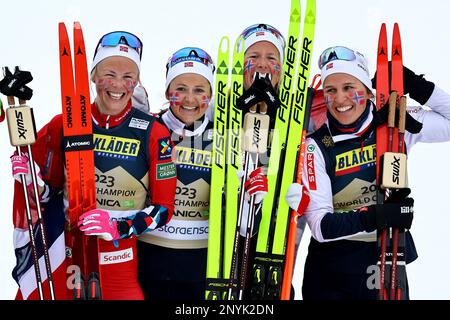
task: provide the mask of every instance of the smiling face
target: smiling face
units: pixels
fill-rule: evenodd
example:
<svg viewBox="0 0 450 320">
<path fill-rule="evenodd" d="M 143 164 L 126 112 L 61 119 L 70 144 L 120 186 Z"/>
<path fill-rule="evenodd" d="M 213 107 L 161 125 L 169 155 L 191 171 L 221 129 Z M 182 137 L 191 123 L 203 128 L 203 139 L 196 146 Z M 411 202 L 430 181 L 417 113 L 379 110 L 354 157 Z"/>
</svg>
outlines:
<svg viewBox="0 0 450 320">
<path fill-rule="evenodd" d="M 244 88 L 247 89 L 252 85 L 255 72 L 262 74 L 270 73 L 272 85 L 275 88 L 279 81 L 281 72 L 281 59 L 277 48 L 271 43 L 267 41 L 261 41 L 253 44 L 246 50 L 244 58 Z"/>
<path fill-rule="evenodd" d="M 351 75 L 342 73 L 336 73 L 328 76 L 325 80 L 323 85 L 326 104 L 328 109 L 334 118 L 342 124 L 347 125 L 354 123 L 361 115 L 365 111 L 367 100 L 371 98 L 372 94 L 368 90 L 361 81 Z"/>
<path fill-rule="evenodd" d="M 202 75 L 191 73 L 185 73 L 174 78 L 170 84 L 166 96 L 169 101 L 171 109 L 175 116 L 188 126 L 192 124 L 204 115 L 208 107 L 211 97 L 211 88 L 209 82 Z"/>
<path fill-rule="evenodd" d="M 134 62 L 127 58 L 118 56 L 114 56 L 105 59 L 96 66 L 92 79 L 96 86 L 97 95 L 96 102 L 99 110 L 102 114 L 115 115 L 119 114 L 126 106 L 128 102 L 131 98 L 135 87 L 137 85 L 139 73 L 138 68 Z"/>
</svg>

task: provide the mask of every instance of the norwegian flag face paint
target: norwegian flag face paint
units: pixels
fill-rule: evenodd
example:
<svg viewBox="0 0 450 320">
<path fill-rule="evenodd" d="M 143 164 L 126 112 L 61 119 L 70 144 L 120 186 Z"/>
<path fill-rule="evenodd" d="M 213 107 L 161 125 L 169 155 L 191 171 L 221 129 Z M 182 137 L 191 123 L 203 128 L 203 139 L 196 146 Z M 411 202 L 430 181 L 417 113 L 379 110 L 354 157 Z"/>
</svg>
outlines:
<svg viewBox="0 0 450 320">
<path fill-rule="evenodd" d="M 329 109 L 331 107 L 332 101 L 335 100 L 331 98 L 330 95 L 325 95 L 325 103 L 327 108 Z"/>
<path fill-rule="evenodd" d="M 281 71 L 281 65 L 279 61 L 270 61 L 270 71 L 271 69 L 272 78 L 280 77 Z"/>
<path fill-rule="evenodd" d="M 182 105 L 181 102 L 180 93 L 178 92 L 169 92 L 169 103 L 171 107 L 178 107 Z"/>
<path fill-rule="evenodd" d="M 210 100 L 206 95 L 203 95 L 201 98 L 201 106 L 199 107 L 203 108 L 207 108 L 209 106 Z"/>
<path fill-rule="evenodd" d="M 364 91 L 360 90 L 353 90 L 353 91 L 349 93 L 350 98 L 354 101 L 355 105 L 360 106 L 365 106 L 366 104 L 366 97 L 365 99 Z"/>
<path fill-rule="evenodd" d="M 256 68 L 256 64 L 253 59 L 248 59 L 244 64 L 244 77 L 246 76 L 250 76 L 255 73 Z"/>
</svg>

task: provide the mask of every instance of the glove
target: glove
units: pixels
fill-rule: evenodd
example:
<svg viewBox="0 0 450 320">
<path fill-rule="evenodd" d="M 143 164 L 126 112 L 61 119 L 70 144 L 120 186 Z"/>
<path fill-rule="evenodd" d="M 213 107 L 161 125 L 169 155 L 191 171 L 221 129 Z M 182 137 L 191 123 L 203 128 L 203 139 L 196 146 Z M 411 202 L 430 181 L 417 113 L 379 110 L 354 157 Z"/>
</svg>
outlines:
<svg viewBox="0 0 450 320">
<path fill-rule="evenodd" d="M 290 186 L 286 194 L 285 198 L 290 208 L 296 211 L 297 213 L 302 214 L 304 213 L 309 203 L 310 199 L 309 193 L 308 189 L 304 186 L 298 183 L 294 183 L 290 185 Z"/>
<path fill-rule="evenodd" d="M 255 79 L 251 87 L 247 90 L 238 98 L 236 102 L 238 106 L 242 109 L 247 110 L 251 107 L 262 101 L 266 102 L 270 110 L 276 110 L 281 104 L 277 94 L 271 83 L 269 73 L 265 77 L 261 77 L 257 71 L 255 74 Z"/>
<path fill-rule="evenodd" d="M 361 216 L 361 221 L 366 232 L 370 232 L 376 229 L 380 230 L 389 227 L 404 229 L 410 229 L 412 224 L 414 199 L 406 196 L 410 193 L 410 189 L 404 189 L 395 192 L 388 198 L 384 204 L 373 205 L 359 209 Z"/>
<path fill-rule="evenodd" d="M 384 106 L 378 110 L 373 109 L 373 115 L 374 119 L 373 121 L 376 126 L 377 127 L 386 123 L 387 123 L 389 114 L 389 101 Z M 413 134 L 416 134 L 420 132 L 423 126 L 423 124 L 415 119 L 406 111 L 405 126 L 405 130 Z M 396 113 L 396 125 L 398 125 L 399 115 L 399 110 L 397 107 L 395 111 Z"/>
<path fill-rule="evenodd" d="M 14 74 L 11 73 L 8 67 L 5 67 L 4 70 L 5 77 L 0 82 L 0 92 L 7 96 L 14 96 L 18 98 L 24 100 L 30 100 L 33 94 L 33 90 L 29 88 L 26 84 L 32 81 L 33 77 L 29 71 L 21 71 L 16 65 Z"/>
<path fill-rule="evenodd" d="M 260 167 L 250 173 L 249 178 L 245 181 L 244 185 L 244 189 L 246 193 L 249 197 L 255 196 L 255 204 L 259 204 L 264 198 L 268 191 L 268 182 L 267 178 L 262 171 Z M 239 171 L 238 174 L 239 176 Z"/>
<path fill-rule="evenodd" d="M 404 94 L 408 94 L 413 99 L 423 105 L 428 101 L 434 89 L 435 83 L 425 80 L 424 75 L 418 75 L 403 65 L 403 67 Z M 376 72 L 372 81 L 372 87 L 376 90 Z M 391 76 L 391 63 L 390 61 L 388 66 L 389 70 L 389 79 Z"/>
<path fill-rule="evenodd" d="M 12 172 L 14 179 L 21 183 L 21 175 L 25 176 L 26 186 L 29 187 L 32 185 L 32 178 L 29 161 L 28 156 L 26 153 L 20 156 L 16 153 L 15 153 L 10 157 L 12 165 Z M 43 187 L 45 184 L 43 180 L 41 175 L 39 166 L 34 162 L 38 186 Z"/>
<path fill-rule="evenodd" d="M 115 219 L 111 219 L 108 212 L 100 209 L 94 209 L 85 213 L 79 217 L 78 225 L 80 229 L 85 235 L 94 236 L 99 236 L 103 239 L 107 241 L 112 241 L 120 239 L 120 235 L 117 222 Z"/>
</svg>

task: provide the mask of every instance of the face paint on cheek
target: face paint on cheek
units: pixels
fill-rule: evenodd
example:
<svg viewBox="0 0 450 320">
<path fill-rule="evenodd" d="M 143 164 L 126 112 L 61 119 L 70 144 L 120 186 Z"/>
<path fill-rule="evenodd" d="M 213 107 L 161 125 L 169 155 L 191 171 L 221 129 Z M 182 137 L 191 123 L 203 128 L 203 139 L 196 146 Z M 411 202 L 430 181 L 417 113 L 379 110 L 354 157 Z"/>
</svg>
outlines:
<svg viewBox="0 0 450 320">
<path fill-rule="evenodd" d="M 181 102 L 180 95 L 178 92 L 169 92 L 169 105 L 172 107 L 181 106 Z"/>
<path fill-rule="evenodd" d="M 270 68 L 272 76 L 272 78 L 279 77 L 281 73 L 281 66 L 279 62 L 277 61 L 271 61 L 270 63 L 271 67 Z"/>
<path fill-rule="evenodd" d="M 353 101 L 354 101 L 356 105 L 363 106 L 366 104 L 366 99 L 364 95 L 364 91 L 360 90 L 359 91 L 355 90 L 354 91 L 350 93 L 350 96 Z"/>
<path fill-rule="evenodd" d="M 244 67 L 244 77 L 250 75 L 254 72 L 256 68 L 256 64 L 254 63 L 253 59 L 249 59 L 245 62 Z"/>
<path fill-rule="evenodd" d="M 331 105 L 334 99 L 335 98 L 333 98 L 329 95 L 325 95 L 325 102 L 326 106 L 328 109 L 331 108 Z"/>
<path fill-rule="evenodd" d="M 210 99 L 206 96 L 202 96 L 201 101 L 201 108 L 208 107 L 210 102 Z"/>
<path fill-rule="evenodd" d="M 137 81 L 135 80 L 125 80 L 125 88 L 127 91 L 129 93 L 133 91 L 137 84 Z"/>
<path fill-rule="evenodd" d="M 101 78 L 97 80 L 96 84 L 98 89 L 100 90 L 104 90 L 109 87 L 111 86 L 112 80 L 110 79 Z"/>
</svg>

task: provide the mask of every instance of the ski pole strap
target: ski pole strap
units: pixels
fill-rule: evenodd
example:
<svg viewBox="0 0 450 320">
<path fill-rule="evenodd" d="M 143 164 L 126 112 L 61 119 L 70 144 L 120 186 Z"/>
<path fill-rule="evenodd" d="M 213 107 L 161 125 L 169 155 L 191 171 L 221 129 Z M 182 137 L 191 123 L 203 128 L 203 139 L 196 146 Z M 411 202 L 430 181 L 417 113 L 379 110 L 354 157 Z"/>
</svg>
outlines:
<svg viewBox="0 0 450 320">
<path fill-rule="evenodd" d="M 383 107 L 378 110 L 377 111 L 374 107 L 373 114 L 373 119 L 374 117 L 373 123 L 375 124 L 375 128 L 381 125 L 386 123 L 388 119 L 389 110 L 389 106 L 387 102 Z M 416 134 L 420 132 L 423 126 L 423 124 L 415 119 L 408 113 L 406 113 L 405 126 L 406 131 L 410 132 L 412 134 Z M 396 115 L 396 119 L 399 119 L 397 113 L 400 111 L 396 110 Z"/>
<path fill-rule="evenodd" d="M 0 92 L 7 96 L 14 96 L 22 100 L 30 100 L 33 94 L 33 90 L 25 85 L 32 81 L 33 77 L 29 71 L 21 71 L 17 65 L 13 75 L 7 66 L 3 68 L 5 77 L 0 81 Z"/>
</svg>

